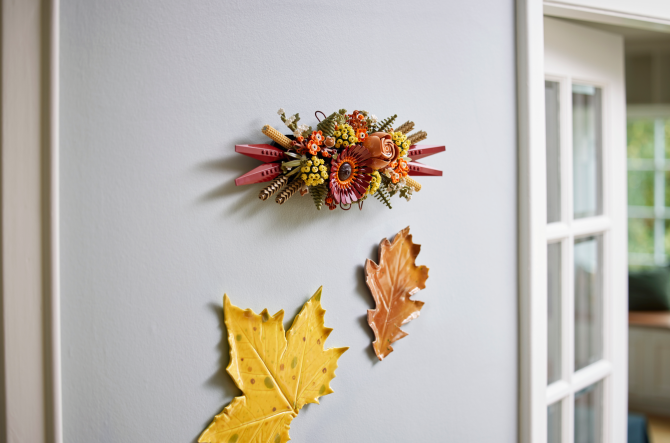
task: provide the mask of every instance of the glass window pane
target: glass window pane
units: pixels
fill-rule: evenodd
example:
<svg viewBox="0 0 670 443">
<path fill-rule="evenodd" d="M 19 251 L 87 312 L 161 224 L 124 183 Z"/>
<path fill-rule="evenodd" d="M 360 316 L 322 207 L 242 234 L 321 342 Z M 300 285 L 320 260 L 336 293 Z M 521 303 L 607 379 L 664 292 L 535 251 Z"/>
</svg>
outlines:
<svg viewBox="0 0 670 443">
<path fill-rule="evenodd" d="M 643 120 L 629 120 L 627 124 L 627 136 L 628 158 L 639 159 L 637 158 L 654 159 L 654 124 L 653 120 L 645 119 Z"/>
<path fill-rule="evenodd" d="M 574 404 L 574 443 L 602 443 L 602 438 L 603 424 L 602 420 L 603 416 L 603 392 L 602 381 L 575 393 Z"/>
<path fill-rule="evenodd" d="M 559 82 L 545 81 L 546 133 L 547 205 L 547 223 L 561 221 L 560 202 L 561 196 L 560 189 L 560 143 L 559 124 L 560 120 L 559 107 Z"/>
<path fill-rule="evenodd" d="M 633 206 L 643 206 L 654 207 L 654 171 L 634 171 L 628 170 L 628 205 Z M 666 193 L 666 200 L 668 198 Z"/>
<path fill-rule="evenodd" d="M 664 198 L 665 202 L 665 207 L 670 207 L 670 172 L 665 172 L 664 179 L 664 186 L 665 190 L 664 194 L 665 194 Z M 668 160 L 666 160 L 667 164 Z"/>
<path fill-rule="evenodd" d="M 553 243 L 548 245 L 548 345 L 547 380 L 549 384 L 561 378 L 561 275 L 561 243 Z"/>
<path fill-rule="evenodd" d="M 561 443 L 561 401 L 553 404 L 548 407 L 547 410 L 548 418 L 547 416 L 548 434 L 547 443 Z"/>
<path fill-rule="evenodd" d="M 654 254 L 654 219 L 634 219 L 632 218 L 628 220 L 628 233 L 629 253 L 635 253 Z M 668 238 L 666 233 L 666 239 Z"/>
<path fill-rule="evenodd" d="M 603 279 L 602 272 L 602 235 L 576 240 L 574 248 L 574 297 L 575 309 L 574 313 L 575 343 L 575 371 L 603 358 L 603 340 L 602 283 Z"/>
<path fill-rule="evenodd" d="M 591 86 L 574 84 L 572 88 L 573 155 L 574 209 L 574 218 L 581 218 L 602 214 L 602 144 L 601 121 L 602 116 L 601 107 L 601 89 Z"/>
</svg>

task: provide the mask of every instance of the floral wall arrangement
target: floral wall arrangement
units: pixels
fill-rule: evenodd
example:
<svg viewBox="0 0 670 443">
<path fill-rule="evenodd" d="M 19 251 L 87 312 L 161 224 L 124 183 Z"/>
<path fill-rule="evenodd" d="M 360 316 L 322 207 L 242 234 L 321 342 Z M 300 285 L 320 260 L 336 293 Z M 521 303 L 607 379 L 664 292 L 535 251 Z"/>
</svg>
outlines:
<svg viewBox="0 0 670 443">
<path fill-rule="evenodd" d="M 339 207 L 348 211 L 354 202 L 362 209 L 363 202 L 369 197 L 374 197 L 390 209 L 392 197 L 396 195 L 410 201 L 414 192 L 420 191 L 422 186 L 411 176 L 441 176 L 443 172 L 415 161 L 445 150 L 444 146 L 415 144 L 427 138 L 426 131 L 414 131 L 415 122 L 409 121 L 393 129 L 397 114 L 380 121 L 376 116 L 365 111 L 356 110 L 350 113 L 343 109 L 322 118 L 314 129 L 306 124 L 298 124 L 301 118 L 297 113 L 287 117 L 284 109 L 279 109 L 278 114 L 291 133 L 287 136 L 268 124 L 263 127 L 262 132 L 274 141 L 274 145 L 236 145 L 236 151 L 266 163 L 236 179 L 236 185 L 240 185 L 272 181 L 258 193 L 261 200 L 266 200 L 277 192 L 276 202 L 281 205 L 298 192 L 302 196 L 309 192 L 317 209 L 321 209 L 324 202 L 331 211 Z"/>
</svg>

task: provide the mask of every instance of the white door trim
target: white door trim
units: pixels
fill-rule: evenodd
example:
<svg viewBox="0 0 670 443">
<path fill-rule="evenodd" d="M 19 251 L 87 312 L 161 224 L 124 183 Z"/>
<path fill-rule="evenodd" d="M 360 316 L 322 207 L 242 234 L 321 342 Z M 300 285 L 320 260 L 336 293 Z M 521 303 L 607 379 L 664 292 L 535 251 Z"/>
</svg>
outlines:
<svg viewBox="0 0 670 443">
<path fill-rule="evenodd" d="M 546 441 L 547 416 L 546 409 L 546 351 L 547 331 L 542 327 L 547 310 L 546 243 L 545 116 L 544 65 L 544 38 L 543 5 L 541 0 L 518 0 L 516 8 L 518 139 L 518 167 L 519 173 L 518 194 L 519 326 L 519 441 L 523 443 L 535 443 Z"/>
<path fill-rule="evenodd" d="M 24 0 L 20 1 L 1 0 L 2 33 L 0 42 L 2 58 L 0 153 L 1 157 L 0 222 L 2 231 L 0 247 L 0 341 L 0 441 L 15 442 L 62 442 L 62 410 L 61 405 L 58 192 L 58 141 L 59 1 Z"/>
<path fill-rule="evenodd" d="M 544 0 L 544 14 L 550 16 L 593 22 L 661 32 L 670 33 L 670 20 L 663 18 L 654 17 L 623 12 L 614 10 L 584 6 L 573 3 L 560 0 Z"/>
<path fill-rule="evenodd" d="M 546 349 L 547 332 L 544 327 L 545 323 L 536 320 L 547 315 L 546 247 L 548 235 L 546 228 L 545 137 L 544 76 L 544 37 L 543 16 L 548 15 L 623 26 L 670 32 L 670 21 L 652 17 L 636 16 L 613 11 L 571 5 L 561 1 L 517 0 L 516 5 L 517 90 L 518 142 L 518 210 L 519 310 L 519 441 L 523 443 L 546 443 L 547 422 Z M 615 396 L 617 402 L 626 402 L 625 394 L 617 390 Z M 623 182 L 617 186 L 616 192 L 625 192 L 625 176 Z M 625 341 L 625 336 L 618 336 L 613 340 Z"/>
</svg>

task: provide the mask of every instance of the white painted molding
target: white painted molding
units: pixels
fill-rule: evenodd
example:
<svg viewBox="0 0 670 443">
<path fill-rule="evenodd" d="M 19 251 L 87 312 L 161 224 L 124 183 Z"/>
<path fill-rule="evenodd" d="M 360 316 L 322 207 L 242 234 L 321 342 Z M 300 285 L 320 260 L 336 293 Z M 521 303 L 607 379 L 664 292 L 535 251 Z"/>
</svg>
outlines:
<svg viewBox="0 0 670 443">
<path fill-rule="evenodd" d="M 49 299 L 50 330 L 49 357 L 48 365 L 50 370 L 48 374 L 51 384 L 48 409 L 51 409 L 51 422 L 49 426 L 53 443 L 63 443 L 62 426 L 61 330 L 60 323 L 60 219 L 59 204 L 60 186 L 59 171 L 60 167 L 59 157 L 60 123 L 59 116 L 60 102 L 59 98 L 60 84 L 59 76 L 60 68 L 60 0 L 50 0 L 49 5 L 49 93 L 49 152 L 48 165 L 50 170 L 48 187 L 49 215 L 48 225 L 49 233 L 49 252 L 47 258 L 49 265 L 50 285 L 47 290 Z"/>
<path fill-rule="evenodd" d="M 670 33 L 670 19 L 626 12 L 613 9 L 602 8 L 582 5 L 570 2 L 551 0 L 544 0 L 544 14 L 549 16 L 601 23 L 626 27 L 630 28 L 641 29 L 666 33 Z"/>
<path fill-rule="evenodd" d="M 49 143 L 49 166 L 50 170 L 49 185 L 49 224 L 50 234 L 49 239 L 50 245 L 49 258 L 51 282 L 49 289 L 51 322 L 50 326 L 51 336 L 51 386 L 52 431 L 52 443 L 63 443 L 63 404 L 61 368 L 60 301 L 60 176 L 59 146 L 60 134 L 60 0 L 51 0 L 49 14 L 51 24 L 50 28 L 49 69 L 49 128 L 50 132 Z"/>
<path fill-rule="evenodd" d="M 61 411 L 58 238 L 58 0 L 1 0 L 2 29 L 1 50 L 2 56 L 0 153 L 1 157 L 0 215 L 1 231 L 0 258 L 0 284 L 2 357 L 0 366 L 0 440 L 12 443 L 37 442 L 62 443 Z"/>
<path fill-rule="evenodd" d="M 546 182 L 544 178 L 546 156 L 545 141 L 544 64 L 544 38 L 543 5 L 541 0 L 518 0 L 516 8 L 516 22 L 518 125 L 518 168 L 519 172 L 518 195 L 519 317 L 519 442 L 524 443 L 541 443 L 547 440 L 547 413 L 545 399 L 546 377 L 546 350 L 547 330 L 542 327 L 547 310 L 546 245 Z"/>
</svg>

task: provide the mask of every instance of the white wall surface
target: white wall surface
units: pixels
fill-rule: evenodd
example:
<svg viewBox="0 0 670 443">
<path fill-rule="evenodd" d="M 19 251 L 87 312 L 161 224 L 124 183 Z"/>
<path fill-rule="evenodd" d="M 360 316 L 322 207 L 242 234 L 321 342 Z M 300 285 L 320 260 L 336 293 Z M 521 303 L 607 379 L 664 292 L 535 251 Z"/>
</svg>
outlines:
<svg viewBox="0 0 670 443">
<path fill-rule="evenodd" d="M 229 357 L 222 322 L 222 295 L 226 291 L 236 306 L 285 311 L 287 323 L 321 284 L 327 325 L 335 329 L 326 345 L 351 347 L 339 362 L 333 394 L 322 398 L 321 405 L 308 405 L 293 422 L 290 435 L 295 442 L 515 442 L 517 431 L 516 143 L 513 2 L 497 0 L 471 2 L 415 1 L 298 1 L 275 3 L 252 0 L 222 2 L 62 0 L 61 96 L 62 284 L 64 434 L 65 442 L 192 442 L 238 391 L 225 372 Z M 316 212 L 308 196 L 293 198 L 283 206 L 257 200 L 260 184 L 236 188 L 232 180 L 260 163 L 234 153 L 234 144 L 267 142 L 259 129 L 266 123 L 281 127 L 276 111 L 280 106 L 314 124 L 314 110 L 365 109 L 383 118 L 397 112 L 401 122 L 411 118 L 430 135 L 426 143 L 445 143 L 447 151 L 424 161 L 445 171 L 444 178 L 420 178 L 425 188 L 409 203 L 397 200 L 392 211 L 371 200 L 362 210 Z M 394 353 L 380 364 L 373 355 L 365 311 L 374 305 L 363 278 L 364 260 L 376 257 L 377 243 L 408 225 L 422 249 L 418 262 L 431 267 L 427 287 L 415 297 L 426 302 L 420 318 L 404 327 L 410 335 L 396 344 Z"/>
</svg>

